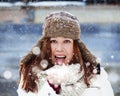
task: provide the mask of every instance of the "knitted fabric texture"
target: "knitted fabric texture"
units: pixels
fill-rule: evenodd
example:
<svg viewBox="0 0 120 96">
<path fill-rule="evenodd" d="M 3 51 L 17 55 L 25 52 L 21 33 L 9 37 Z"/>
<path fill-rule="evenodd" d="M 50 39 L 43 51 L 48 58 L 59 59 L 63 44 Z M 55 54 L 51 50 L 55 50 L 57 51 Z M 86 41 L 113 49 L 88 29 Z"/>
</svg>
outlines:
<svg viewBox="0 0 120 96">
<path fill-rule="evenodd" d="M 79 22 L 77 18 L 71 14 L 66 12 L 54 12 L 56 13 L 51 13 L 46 17 L 45 22 L 43 26 L 43 36 L 46 37 L 57 37 L 59 36 L 73 39 L 74 40 L 79 39 L 80 35 L 80 27 Z"/>
</svg>

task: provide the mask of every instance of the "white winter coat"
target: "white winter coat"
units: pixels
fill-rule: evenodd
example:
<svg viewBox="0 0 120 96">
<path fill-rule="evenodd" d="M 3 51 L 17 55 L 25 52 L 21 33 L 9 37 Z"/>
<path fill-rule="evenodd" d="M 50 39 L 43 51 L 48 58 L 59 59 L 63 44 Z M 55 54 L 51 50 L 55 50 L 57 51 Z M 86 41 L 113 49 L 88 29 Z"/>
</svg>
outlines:
<svg viewBox="0 0 120 96">
<path fill-rule="evenodd" d="M 101 74 L 99 75 L 95 75 L 94 78 L 91 79 L 90 84 L 91 84 L 90 88 L 87 88 L 86 84 L 84 83 L 83 78 L 82 79 L 84 73 L 83 72 L 79 73 L 78 72 L 79 68 L 79 64 L 75 64 L 77 65 L 69 65 L 70 72 L 71 71 L 75 74 L 72 74 L 72 78 L 70 78 L 62 84 L 61 85 L 61 90 L 60 94 L 56 94 L 54 90 L 50 87 L 47 81 L 47 75 L 52 72 L 54 71 L 51 69 L 57 69 L 57 67 L 54 67 L 42 72 L 38 73 L 38 77 L 41 79 L 39 79 L 40 83 L 38 82 L 37 81 L 38 89 L 38 93 L 34 93 L 30 92 L 27 93 L 21 88 L 22 84 L 22 78 L 21 80 L 17 90 L 18 96 L 114 96 L 113 91 L 113 90 L 110 83 L 107 78 L 108 78 L 107 74 L 103 68 L 101 68 Z M 67 78 L 66 76 L 63 78 Z M 59 69 L 58 71 L 60 71 Z"/>
</svg>

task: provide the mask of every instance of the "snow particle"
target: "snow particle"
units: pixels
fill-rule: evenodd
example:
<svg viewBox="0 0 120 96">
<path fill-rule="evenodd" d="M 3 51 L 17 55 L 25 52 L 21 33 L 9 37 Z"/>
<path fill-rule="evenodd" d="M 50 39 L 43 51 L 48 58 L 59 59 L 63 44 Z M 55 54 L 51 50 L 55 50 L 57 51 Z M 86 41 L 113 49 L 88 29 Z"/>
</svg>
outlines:
<svg viewBox="0 0 120 96">
<path fill-rule="evenodd" d="M 90 62 L 87 62 L 86 65 L 87 67 L 90 66 Z"/>
<path fill-rule="evenodd" d="M 96 61 L 98 63 L 102 62 L 101 61 L 101 58 L 97 58 Z"/>
<path fill-rule="evenodd" d="M 48 65 L 48 61 L 44 59 L 40 62 L 41 67 L 45 69 L 45 67 L 46 69 Z"/>
<path fill-rule="evenodd" d="M 34 47 L 32 50 L 33 54 L 38 55 L 40 54 L 40 48 L 38 47 Z"/>
<path fill-rule="evenodd" d="M 97 69 L 94 69 L 93 72 L 95 75 L 97 73 Z"/>
<path fill-rule="evenodd" d="M 11 71 L 8 71 L 8 70 L 3 73 L 4 78 L 9 79 L 13 76 L 12 75 Z"/>
</svg>

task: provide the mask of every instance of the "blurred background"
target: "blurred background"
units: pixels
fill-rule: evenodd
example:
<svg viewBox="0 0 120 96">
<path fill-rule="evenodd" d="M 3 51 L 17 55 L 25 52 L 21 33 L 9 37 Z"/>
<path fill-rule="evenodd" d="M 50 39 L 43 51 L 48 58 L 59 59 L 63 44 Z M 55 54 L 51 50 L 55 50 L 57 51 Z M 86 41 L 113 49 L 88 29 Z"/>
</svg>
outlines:
<svg viewBox="0 0 120 96">
<path fill-rule="evenodd" d="M 108 78 L 110 81 L 112 85 L 115 95 L 116 96 L 120 96 L 120 75 L 119 77 L 120 71 L 120 37 L 120 0 L 75 0 L 71 1 L 65 0 L 60 1 L 58 0 L 24 0 L 0 0 L 0 96 L 17 96 L 17 94 L 16 90 L 18 86 L 17 84 L 19 77 L 19 62 L 22 57 L 28 52 L 38 39 L 41 35 L 42 31 L 42 25 L 44 21 L 45 17 L 49 12 L 58 11 L 67 11 L 77 16 L 81 24 L 81 28 L 82 32 L 81 34 L 81 38 L 86 45 L 92 53 L 101 59 L 101 66 L 105 68 L 105 69 L 108 73 Z"/>
</svg>

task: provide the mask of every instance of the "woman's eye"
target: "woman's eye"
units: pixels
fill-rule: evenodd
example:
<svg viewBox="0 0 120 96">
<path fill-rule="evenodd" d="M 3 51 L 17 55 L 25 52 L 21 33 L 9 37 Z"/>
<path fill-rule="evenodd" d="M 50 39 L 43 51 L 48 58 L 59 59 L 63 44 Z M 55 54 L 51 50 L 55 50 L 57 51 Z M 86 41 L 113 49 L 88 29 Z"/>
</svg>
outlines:
<svg viewBox="0 0 120 96">
<path fill-rule="evenodd" d="M 50 43 L 56 43 L 58 41 L 54 40 L 50 40 Z"/>
<path fill-rule="evenodd" d="M 64 43 L 71 43 L 71 41 L 69 40 L 65 40 Z"/>
</svg>

